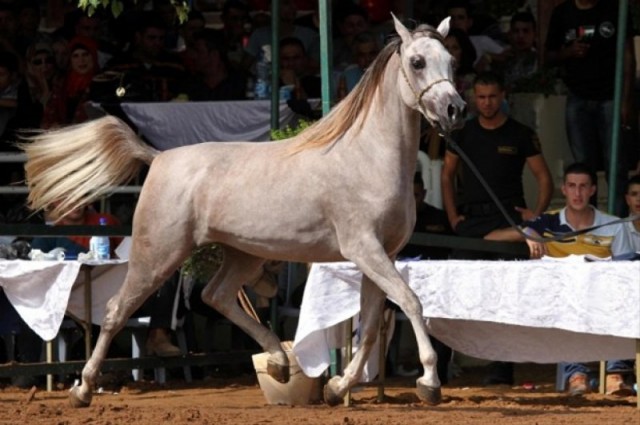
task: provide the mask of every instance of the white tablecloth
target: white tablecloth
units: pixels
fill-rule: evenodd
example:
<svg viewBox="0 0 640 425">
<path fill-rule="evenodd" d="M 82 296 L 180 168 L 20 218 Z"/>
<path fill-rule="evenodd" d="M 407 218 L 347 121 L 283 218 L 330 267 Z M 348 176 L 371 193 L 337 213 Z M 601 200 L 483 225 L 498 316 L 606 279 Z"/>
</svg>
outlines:
<svg viewBox="0 0 640 425">
<path fill-rule="evenodd" d="M 506 261 L 424 261 L 396 263 L 397 268 L 420 298 L 430 332 L 455 350 L 478 358 L 520 362 L 552 363 L 562 361 L 592 361 L 635 357 L 635 339 L 640 338 L 640 262 L 586 262 L 580 257 L 558 260 Z M 327 329 L 359 313 L 360 274 L 352 263 L 321 263 L 313 265 L 306 286 L 293 349 L 304 372 L 310 376 L 319 376 L 329 366 L 329 350 L 340 345 Z"/>
<path fill-rule="evenodd" d="M 271 100 L 246 101 L 187 102 L 122 103 L 120 106 L 129 119 L 137 126 L 139 131 L 156 149 L 163 150 L 208 141 L 270 141 L 271 113 Z M 298 115 L 289 108 L 285 102 L 279 104 L 279 121 L 281 127 L 295 124 Z M 317 99 L 309 102 L 314 106 L 318 104 Z M 101 108 L 94 103 L 91 108 Z"/>
<path fill-rule="evenodd" d="M 8 299 L 28 326 L 46 341 L 52 340 L 57 334 L 66 312 L 80 319 L 85 318 L 84 290 L 84 274 L 81 270 L 82 263 L 75 261 L 40 261 L 0 260 L 0 284 Z M 113 296 L 122 285 L 127 269 L 127 263 L 123 260 L 111 260 L 100 263 L 91 263 L 92 288 L 92 322 L 100 325 L 104 316 L 107 301 Z"/>
</svg>

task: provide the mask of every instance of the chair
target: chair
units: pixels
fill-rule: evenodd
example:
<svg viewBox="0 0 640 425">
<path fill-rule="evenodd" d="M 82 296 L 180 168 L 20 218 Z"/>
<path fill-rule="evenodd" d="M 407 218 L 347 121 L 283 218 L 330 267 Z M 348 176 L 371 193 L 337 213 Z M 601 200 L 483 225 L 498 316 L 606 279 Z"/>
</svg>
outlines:
<svg viewBox="0 0 640 425">
<path fill-rule="evenodd" d="M 146 339 L 147 332 L 150 322 L 150 317 L 130 318 L 125 327 L 131 330 L 131 336 L 132 358 L 137 358 L 141 357 L 142 349 Z M 183 355 L 188 355 L 187 341 L 185 331 L 183 327 L 183 323 L 179 323 L 176 329 L 176 336 L 178 341 L 178 345 Z M 154 368 L 154 377 L 155 381 L 161 384 L 166 383 L 166 369 L 163 367 Z M 186 382 L 192 382 L 191 368 L 188 366 L 183 366 L 184 376 Z M 142 378 L 140 369 L 133 369 L 132 373 L 134 381 L 138 381 Z"/>
<path fill-rule="evenodd" d="M 150 321 L 150 317 L 146 317 L 132 318 L 127 321 L 125 328 L 131 330 L 131 358 L 140 358 L 142 354 Z M 58 335 L 56 338 L 56 343 L 59 361 L 63 362 L 67 359 L 68 353 L 68 349 L 73 343 L 78 334 L 79 327 L 76 322 L 70 319 L 65 319 L 62 324 Z M 176 329 L 176 334 L 180 350 L 183 355 L 188 354 L 186 335 L 182 323 L 179 323 Z M 155 381 L 161 384 L 166 383 L 166 369 L 163 367 L 158 367 L 154 369 L 154 377 Z M 192 382 L 191 366 L 183 366 L 185 382 Z M 139 381 L 142 377 L 140 369 L 132 369 L 132 374 L 134 381 Z"/>
<path fill-rule="evenodd" d="M 306 281 L 307 270 L 305 264 L 299 263 L 287 263 L 284 273 L 280 273 L 279 278 L 279 285 L 284 287 L 284 301 L 281 305 L 277 305 L 276 311 L 277 317 L 276 322 L 282 338 L 284 338 L 284 319 L 289 318 L 298 319 L 300 312 L 300 307 L 293 304 L 292 296 L 295 289 Z M 298 283 L 300 279 L 302 279 L 302 283 Z"/>
</svg>

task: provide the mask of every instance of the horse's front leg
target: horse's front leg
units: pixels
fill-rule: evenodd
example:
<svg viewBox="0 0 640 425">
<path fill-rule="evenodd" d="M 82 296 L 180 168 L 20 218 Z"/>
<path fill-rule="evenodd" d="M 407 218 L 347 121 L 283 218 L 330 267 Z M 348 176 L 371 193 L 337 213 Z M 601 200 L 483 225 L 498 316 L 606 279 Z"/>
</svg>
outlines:
<svg viewBox="0 0 640 425">
<path fill-rule="evenodd" d="M 342 401 L 347 391 L 360 381 L 365 364 L 378 337 L 378 332 L 382 315 L 386 297 L 383 291 L 378 287 L 365 275 L 363 275 L 361 290 L 361 302 L 360 323 L 361 343 L 354 357 L 345 369 L 342 377 L 338 376 L 333 377 L 325 386 L 324 391 L 324 398 L 326 403 L 330 405 L 337 405 Z"/>
<path fill-rule="evenodd" d="M 413 327 L 417 342 L 420 360 L 424 368 L 424 376 L 417 378 L 417 395 L 423 401 L 431 405 L 439 404 L 441 400 L 440 382 L 437 373 L 437 355 L 430 342 L 422 312 L 422 307 L 418 298 L 402 278 L 378 241 L 372 236 L 370 241 L 361 241 L 352 252 L 345 252 L 345 257 L 354 262 L 364 274 L 370 277 L 373 282 L 395 301 L 408 318 Z M 368 251 L 363 247 L 371 247 Z"/>
<path fill-rule="evenodd" d="M 290 374 L 288 357 L 283 350 L 279 339 L 271 330 L 257 322 L 241 309 L 236 300 L 239 291 L 245 283 L 254 281 L 260 277 L 263 272 L 263 265 L 266 260 L 225 246 L 223 263 L 216 274 L 202 291 L 202 300 L 217 310 L 253 338 L 265 351 L 271 353 L 267 362 L 267 371 L 269 375 L 279 382 L 285 383 L 289 381 Z"/>
</svg>

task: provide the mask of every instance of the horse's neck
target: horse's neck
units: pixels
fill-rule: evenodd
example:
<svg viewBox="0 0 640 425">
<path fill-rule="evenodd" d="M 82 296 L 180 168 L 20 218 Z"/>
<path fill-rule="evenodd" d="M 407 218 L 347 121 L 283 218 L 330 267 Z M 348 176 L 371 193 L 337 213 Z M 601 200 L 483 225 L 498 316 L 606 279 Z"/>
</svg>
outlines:
<svg viewBox="0 0 640 425">
<path fill-rule="evenodd" d="M 420 116 L 418 112 L 406 106 L 399 93 L 399 61 L 396 55 L 390 58 L 382 83 L 375 96 L 371 109 L 360 134 L 371 149 L 375 149 L 376 155 L 385 159 L 385 164 L 389 165 L 389 170 L 395 174 L 399 171 L 413 179 L 417 160 L 417 153 L 419 142 L 419 136 Z"/>
</svg>

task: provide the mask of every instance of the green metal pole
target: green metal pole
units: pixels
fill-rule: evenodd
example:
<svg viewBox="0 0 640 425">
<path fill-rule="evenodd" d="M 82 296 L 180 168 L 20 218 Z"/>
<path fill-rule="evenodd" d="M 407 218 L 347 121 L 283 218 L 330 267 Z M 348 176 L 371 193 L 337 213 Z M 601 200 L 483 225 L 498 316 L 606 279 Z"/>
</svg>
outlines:
<svg viewBox="0 0 640 425">
<path fill-rule="evenodd" d="M 323 115 L 325 115 L 330 111 L 332 103 L 332 64 L 332 41 L 331 36 L 332 32 L 331 23 L 331 0 L 319 0 L 319 7 L 320 29 L 320 58 L 321 62 L 320 64 L 322 87 L 321 85 L 322 103 L 322 107 Z"/>
<path fill-rule="evenodd" d="M 328 114 L 331 108 L 332 102 L 332 77 L 331 73 L 332 67 L 332 41 L 331 36 L 332 32 L 331 23 L 331 0 L 319 0 L 320 42 L 320 61 L 321 81 L 322 109 L 323 115 Z M 339 372 L 339 362 L 337 350 L 331 350 L 330 357 L 330 376 L 336 376 Z"/>
<path fill-rule="evenodd" d="M 619 151 L 621 116 L 621 106 L 624 77 L 624 63 L 628 6 L 628 0 L 619 0 L 618 28 L 617 35 L 617 50 L 615 66 L 614 104 L 613 115 L 613 123 L 608 182 L 608 212 L 612 214 L 616 213 L 615 209 L 616 201 L 616 185 L 619 162 Z"/>
<path fill-rule="evenodd" d="M 279 72 L 280 68 L 279 51 L 280 30 L 279 26 L 280 6 L 280 0 L 271 0 L 271 51 L 272 55 L 271 62 L 272 69 L 271 76 L 271 129 L 279 129 L 279 86 L 280 76 Z"/>
</svg>

